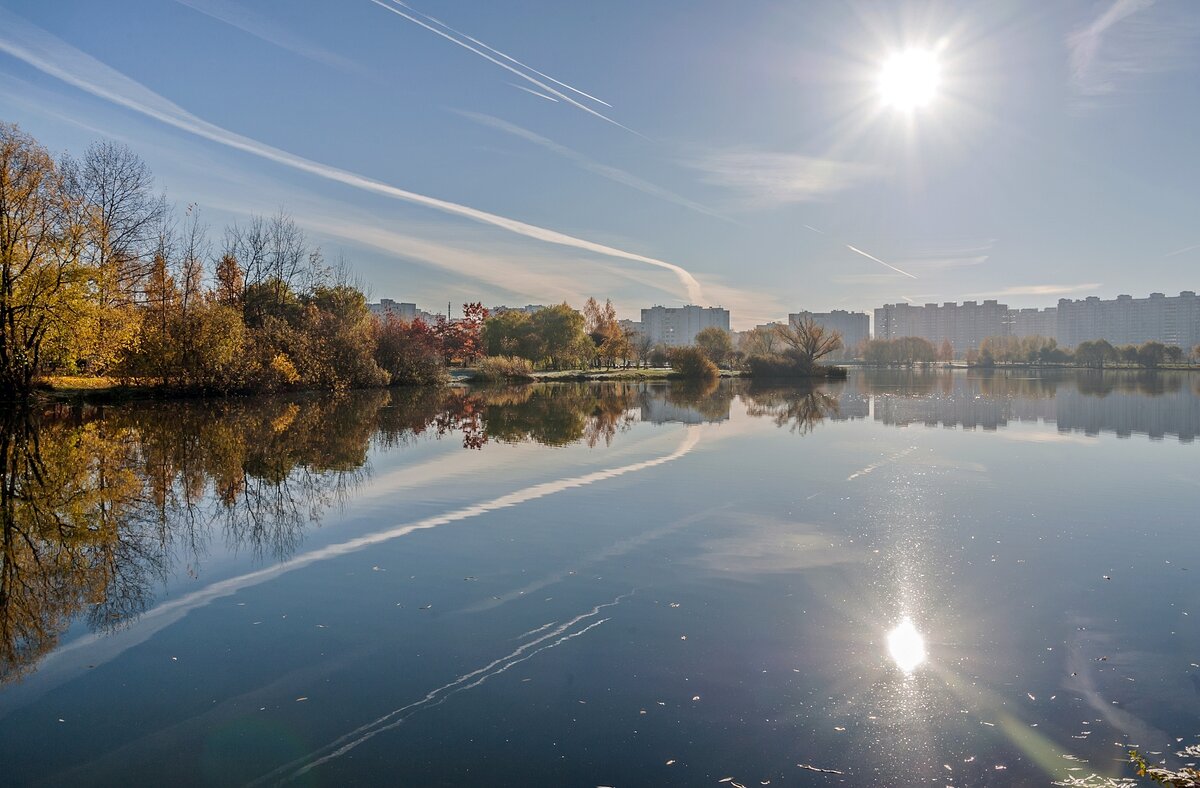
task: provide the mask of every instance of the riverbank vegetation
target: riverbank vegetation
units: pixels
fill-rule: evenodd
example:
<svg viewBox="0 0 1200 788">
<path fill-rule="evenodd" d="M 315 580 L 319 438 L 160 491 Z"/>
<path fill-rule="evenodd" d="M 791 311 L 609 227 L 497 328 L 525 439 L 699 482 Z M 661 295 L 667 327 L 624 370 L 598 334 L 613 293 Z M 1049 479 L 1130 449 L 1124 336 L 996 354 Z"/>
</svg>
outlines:
<svg viewBox="0 0 1200 788">
<path fill-rule="evenodd" d="M 155 189 L 150 170 L 132 150 L 116 142 L 96 142 L 77 160 L 65 155 L 57 160 L 17 126 L 0 124 L 0 373 L 0 399 L 26 399 L 44 376 L 118 380 L 122 385 L 173 391 L 230 392 L 298 388 L 341 389 L 397 383 L 427 383 L 442 380 L 443 360 L 473 361 L 481 351 L 479 335 L 487 310 L 467 304 L 464 320 L 433 325 L 376 319 L 343 264 L 331 265 L 286 213 L 230 225 L 216 243 L 194 205 L 178 214 Z"/>
</svg>

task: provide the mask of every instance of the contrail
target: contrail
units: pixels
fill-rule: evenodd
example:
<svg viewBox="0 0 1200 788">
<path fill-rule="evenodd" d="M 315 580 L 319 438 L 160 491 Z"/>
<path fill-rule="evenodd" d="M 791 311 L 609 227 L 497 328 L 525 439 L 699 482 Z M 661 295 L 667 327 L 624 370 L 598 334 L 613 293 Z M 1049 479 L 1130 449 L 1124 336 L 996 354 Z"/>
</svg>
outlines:
<svg viewBox="0 0 1200 788">
<path fill-rule="evenodd" d="M 123 74 L 0 8 L 0 50 L 77 88 L 196 136 L 328 180 L 500 228 L 519 235 L 549 243 L 642 263 L 672 271 L 686 290 L 693 303 L 702 303 L 701 287 L 693 275 L 679 265 L 622 250 L 448 201 L 405 190 L 361 175 L 295 155 L 228 130 L 199 118 Z"/>
<path fill-rule="evenodd" d="M 433 22 L 446 30 L 467 40 L 535 74 L 577 94 L 610 108 L 613 106 L 607 102 L 570 85 L 562 82 L 492 47 L 481 41 L 454 28 L 435 18 L 421 12 L 401 0 L 392 0 L 395 4 L 403 7 L 415 14 Z"/>
<path fill-rule="evenodd" d="M 476 54 L 525 80 L 567 103 L 624 130 L 644 138 L 645 136 L 580 102 L 541 81 L 477 48 L 381 0 L 369 0 L 374 4 L 388 11 L 412 22 Z"/>
<path fill-rule="evenodd" d="M 1193 250 L 1200 249 L 1200 244 L 1195 244 L 1173 251 L 1163 256 L 1168 258 L 1183 254 Z"/>
<path fill-rule="evenodd" d="M 509 82 L 511 83 L 505 83 L 512 87 L 549 101 L 559 103 L 558 99 L 529 88 Z"/>
<path fill-rule="evenodd" d="M 856 253 L 883 265 L 888 268 L 910 278 L 916 279 L 919 278 L 868 253 L 849 244 L 845 244 L 846 248 Z"/>
<path fill-rule="evenodd" d="M 596 605 L 589 611 L 579 615 L 532 640 L 523 644 L 507 655 L 498 658 L 483 667 L 467 673 L 429 692 L 419 700 L 396 709 L 348 733 L 308 754 L 281 766 L 248 784 L 257 785 L 277 777 L 290 781 L 353 749 L 378 734 L 397 727 L 416 712 L 426 707 L 441 705 L 452 695 L 475 687 L 544 651 L 584 634 L 610 619 L 602 619 L 590 623 L 578 631 L 563 635 L 573 626 L 599 614 L 601 610 L 617 605 L 631 594 L 622 594 L 609 602 Z M 548 645 L 539 645 L 552 640 Z"/>
<path fill-rule="evenodd" d="M 714 218 L 732 221 L 705 206 L 618 168 L 600 163 L 577 151 L 515 124 L 489 115 L 463 110 L 449 110 L 470 120 L 531 142 L 574 162 L 580 167 L 610 180 Z"/>
</svg>

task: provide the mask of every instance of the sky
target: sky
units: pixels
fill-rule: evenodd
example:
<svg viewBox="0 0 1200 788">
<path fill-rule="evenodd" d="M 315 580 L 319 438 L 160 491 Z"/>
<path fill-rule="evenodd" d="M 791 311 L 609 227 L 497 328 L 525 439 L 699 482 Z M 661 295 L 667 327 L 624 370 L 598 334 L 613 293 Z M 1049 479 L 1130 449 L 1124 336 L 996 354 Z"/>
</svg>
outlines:
<svg viewBox="0 0 1200 788">
<path fill-rule="evenodd" d="M 431 312 L 468 301 L 514 305 L 611 298 L 623 318 L 654 304 L 724 305 L 738 330 L 801 311 L 870 310 L 885 303 L 997 299 L 1013 307 L 1052 306 L 1060 299 L 1200 289 L 1200 3 L 1184 0 L 1013 0 L 1006 3 L 614 0 L 603 4 L 529 0 L 0 0 L 0 121 L 17 123 L 53 152 L 77 155 L 102 137 L 125 142 L 143 157 L 171 202 L 196 206 L 217 244 L 226 224 L 285 210 L 331 260 L 344 259 L 372 297 L 415 302 Z M 880 72 L 895 54 L 917 50 L 936 59 L 939 81 L 932 100 L 916 109 L 891 107 L 880 89 Z"/>
</svg>

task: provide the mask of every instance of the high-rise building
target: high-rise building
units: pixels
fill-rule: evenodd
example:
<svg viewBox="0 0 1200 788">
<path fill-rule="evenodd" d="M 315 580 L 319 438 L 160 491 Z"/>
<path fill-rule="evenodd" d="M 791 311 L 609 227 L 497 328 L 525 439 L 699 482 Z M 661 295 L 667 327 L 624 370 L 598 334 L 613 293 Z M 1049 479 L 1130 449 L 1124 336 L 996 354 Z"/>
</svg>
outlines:
<svg viewBox="0 0 1200 788">
<path fill-rule="evenodd" d="M 1010 309 L 994 300 L 986 300 L 981 303 L 969 300 L 960 305 L 949 301 L 941 305 L 931 303 L 920 306 L 908 304 L 891 304 L 875 310 L 875 337 L 879 339 L 894 339 L 902 337 L 922 337 L 939 349 L 943 342 L 949 342 L 956 357 L 964 357 L 968 350 L 977 349 L 986 337 L 1008 335 Z"/>
<path fill-rule="evenodd" d="M 805 311 L 789 314 L 789 324 L 796 325 L 805 318 L 810 318 L 828 331 L 835 331 L 841 334 L 843 348 L 832 357 L 837 358 L 851 358 L 864 341 L 870 338 L 870 317 L 865 313 L 842 310 L 835 310 L 825 313 L 816 313 Z"/>
<path fill-rule="evenodd" d="M 1200 298 L 1192 291 L 1182 291 L 1178 296 L 1168 297 L 1161 293 L 1151 293 L 1149 297 L 1136 299 L 1129 295 L 1120 295 L 1114 300 L 1104 300 L 1094 297 L 1078 300 L 1060 299 L 1057 310 L 1058 341 L 1062 346 L 1071 348 L 1085 341 L 1103 339 L 1115 345 L 1134 344 L 1155 341 L 1189 350 L 1200 342 Z"/>
<path fill-rule="evenodd" d="M 1058 334 L 1057 321 L 1057 308 L 1052 307 L 1042 309 L 1030 308 L 1009 310 L 1009 334 L 1016 337 L 1042 336 L 1048 338 L 1057 339 Z"/>
<path fill-rule="evenodd" d="M 704 307 L 693 305 L 673 307 L 656 306 L 641 310 L 641 319 L 642 329 L 653 344 L 663 344 L 673 347 L 684 346 L 693 344 L 696 336 L 701 330 L 714 326 L 730 332 L 730 314 L 728 310 L 718 307 Z"/>
<path fill-rule="evenodd" d="M 396 318 L 408 322 L 413 321 L 418 315 L 418 310 L 415 303 L 399 303 L 384 297 L 379 303 L 366 305 L 372 313 L 380 317 L 384 317 L 390 314 Z"/>
</svg>

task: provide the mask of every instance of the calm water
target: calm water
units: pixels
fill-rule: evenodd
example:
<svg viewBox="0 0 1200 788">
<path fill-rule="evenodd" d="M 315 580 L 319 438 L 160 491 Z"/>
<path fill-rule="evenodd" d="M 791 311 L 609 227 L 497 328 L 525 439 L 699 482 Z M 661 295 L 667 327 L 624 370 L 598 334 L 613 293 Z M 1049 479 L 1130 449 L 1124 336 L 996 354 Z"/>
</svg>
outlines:
<svg viewBox="0 0 1200 788">
<path fill-rule="evenodd" d="M 986 785 L 1044 785 L 1073 776 L 1122 774 L 1126 746 L 1168 753 L 1200 737 L 1200 445 L 1200 376 L 927 374 L 855 372 L 847 383 L 808 389 L 723 384 L 710 390 L 617 384 L 442 392 L 367 392 L 347 398 L 135 405 L 43 413 L 4 421 L 0 611 L 0 780 L 8 785 L 683 785 Z"/>
</svg>

